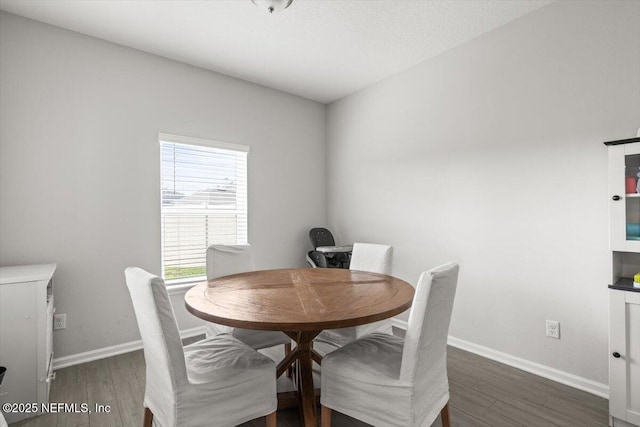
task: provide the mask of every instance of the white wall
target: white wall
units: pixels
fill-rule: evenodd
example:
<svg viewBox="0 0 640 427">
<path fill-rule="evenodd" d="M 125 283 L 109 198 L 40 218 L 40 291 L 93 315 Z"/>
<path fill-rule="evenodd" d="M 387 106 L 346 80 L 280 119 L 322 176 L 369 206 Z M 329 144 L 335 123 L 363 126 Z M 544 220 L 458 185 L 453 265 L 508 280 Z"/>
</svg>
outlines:
<svg viewBox="0 0 640 427">
<path fill-rule="evenodd" d="M 340 241 L 370 241 L 394 245 L 394 274 L 415 284 L 420 272 L 449 260 L 461 263 L 461 273 L 450 332 L 451 336 L 606 384 L 607 376 L 609 254 L 608 237 L 607 153 L 603 141 L 634 136 L 640 124 L 640 2 L 557 2 L 329 106 L 327 115 L 329 224 Z M 545 319 L 561 321 L 561 340 L 545 338 Z"/>
<path fill-rule="evenodd" d="M 134 265 L 160 273 L 160 184 L 158 132 L 175 134 L 249 145 L 249 239 L 257 253 L 257 267 L 303 266 L 309 227 L 326 222 L 325 188 L 325 105 L 19 17 L 2 12 L 0 26 L 0 265 L 58 262 L 54 291 L 58 313 L 67 313 L 67 329 L 54 334 L 56 358 L 140 339 L 122 272 L 126 266 Z M 182 296 L 173 296 L 183 329 L 199 324 L 182 309 Z M 313 180 L 316 192 L 308 192 L 308 181 Z"/>
</svg>

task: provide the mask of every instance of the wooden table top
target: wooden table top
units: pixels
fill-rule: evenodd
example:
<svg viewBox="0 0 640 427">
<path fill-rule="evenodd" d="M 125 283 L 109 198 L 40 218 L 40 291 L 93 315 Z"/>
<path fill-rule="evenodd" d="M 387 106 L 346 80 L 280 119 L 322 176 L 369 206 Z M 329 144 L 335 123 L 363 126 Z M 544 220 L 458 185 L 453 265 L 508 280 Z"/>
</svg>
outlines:
<svg viewBox="0 0 640 427">
<path fill-rule="evenodd" d="M 185 293 L 185 302 L 187 310 L 199 318 L 219 324 L 248 329 L 290 331 L 314 331 L 360 325 L 389 318 L 410 308 L 415 290 L 410 284 L 388 275 L 342 269 L 302 268 L 257 271 L 227 276 L 198 284 Z"/>
</svg>

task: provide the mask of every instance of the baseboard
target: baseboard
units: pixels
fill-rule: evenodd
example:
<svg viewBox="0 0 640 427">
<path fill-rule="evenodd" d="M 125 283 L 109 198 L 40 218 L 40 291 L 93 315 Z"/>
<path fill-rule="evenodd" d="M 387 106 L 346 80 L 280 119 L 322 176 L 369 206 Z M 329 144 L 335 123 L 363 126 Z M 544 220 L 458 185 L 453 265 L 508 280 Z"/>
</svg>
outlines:
<svg viewBox="0 0 640 427">
<path fill-rule="evenodd" d="M 563 371 L 502 352 L 480 345 L 451 336 L 448 336 L 448 344 L 452 346 L 525 371 L 598 396 L 608 399 L 609 393 L 608 385 L 600 383 Z M 53 359 L 53 366 L 54 370 L 105 358 L 141 349 L 142 345 L 141 340 L 125 343 Z M 180 331 L 181 338 L 187 338 L 204 334 L 205 330 L 204 325 Z M 393 318 L 392 326 L 405 330 L 407 329 L 407 321 Z"/>
<path fill-rule="evenodd" d="M 392 326 L 403 330 L 406 331 L 408 326 L 408 322 L 404 320 L 401 320 L 396 318 L 392 318 L 391 320 L 392 322 Z"/>
<path fill-rule="evenodd" d="M 451 336 L 447 339 L 449 345 L 505 364 L 556 382 L 608 399 L 609 395 L 609 389 L 608 385 L 600 383 L 563 371 L 521 358 L 483 346 Z M 392 319 L 395 327 L 406 330 L 407 326 L 407 322 L 399 319 Z"/>
<path fill-rule="evenodd" d="M 142 349 L 142 341 L 140 340 L 130 342 L 102 348 L 85 352 L 53 359 L 53 370 L 56 370 L 109 357 L 137 350 Z M 189 338 L 194 336 L 203 335 L 205 332 L 205 326 L 193 327 L 195 328 L 186 329 L 180 332 L 181 338 Z"/>
</svg>

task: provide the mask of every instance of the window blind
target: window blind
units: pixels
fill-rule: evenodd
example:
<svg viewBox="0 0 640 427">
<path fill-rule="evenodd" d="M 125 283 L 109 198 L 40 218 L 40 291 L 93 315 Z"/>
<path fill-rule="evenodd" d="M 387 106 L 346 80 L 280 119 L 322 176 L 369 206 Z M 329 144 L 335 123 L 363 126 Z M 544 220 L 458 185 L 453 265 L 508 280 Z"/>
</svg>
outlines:
<svg viewBox="0 0 640 427">
<path fill-rule="evenodd" d="M 247 156 L 250 149 L 245 146 L 160 134 L 161 156 L 161 231 L 163 276 L 167 281 L 202 277 L 206 276 L 206 248 L 213 244 L 247 244 Z"/>
</svg>

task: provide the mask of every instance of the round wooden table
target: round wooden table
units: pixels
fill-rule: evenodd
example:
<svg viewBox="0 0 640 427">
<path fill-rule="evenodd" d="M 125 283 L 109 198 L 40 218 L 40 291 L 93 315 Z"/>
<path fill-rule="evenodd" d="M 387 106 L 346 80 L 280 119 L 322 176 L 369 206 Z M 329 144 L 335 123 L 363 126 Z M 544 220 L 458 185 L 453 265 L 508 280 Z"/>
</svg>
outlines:
<svg viewBox="0 0 640 427">
<path fill-rule="evenodd" d="M 248 329 L 283 331 L 298 344 L 278 365 L 276 375 L 280 376 L 295 363 L 297 367 L 295 376 L 299 405 L 304 426 L 317 426 L 315 390 L 313 385 L 312 366 L 313 360 L 320 364 L 322 357 L 312 349 L 312 341 L 323 329 L 334 329 L 360 325 L 389 318 L 410 308 L 415 290 L 410 284 L 388 275 L 342 269 L 301 268 L 257 271 L 227 276 L 196 285 L 185 294 L 186 309 L 199 318 L 219 324 Z"/>
</svg>

